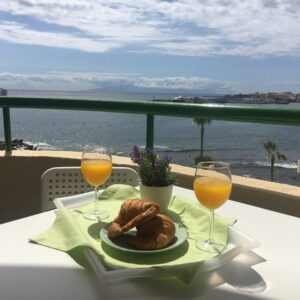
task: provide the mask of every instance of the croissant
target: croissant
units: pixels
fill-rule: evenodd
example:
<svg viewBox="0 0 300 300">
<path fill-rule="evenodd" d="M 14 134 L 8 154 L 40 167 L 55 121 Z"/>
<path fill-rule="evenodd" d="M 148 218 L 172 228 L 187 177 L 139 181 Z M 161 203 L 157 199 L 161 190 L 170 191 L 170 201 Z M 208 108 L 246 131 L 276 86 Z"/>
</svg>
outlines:
<svg viewBox="0 0 300 300">
<path fill-rule="evenodd" d="M 159 210 L 159 205 L 153 202 L 140 199 L 127 199 L 122 205 L 119 213 L 115 220 L 112 223 L 108 229 L 108 236 L 111 238 L 116 237 L 127 231 L 132 228 L 144 223 L 151 219 L 158 214 Z"/>
<path fill-rule="evenodd" d="M 137 236 L 127 235 L 125 240 L 130 244 L 139 249 L 144 250 L 152 250 L 159 249 L 163 248 L 167 246 L 174 240 L 175 234 L 175 226 L 170 218 L 162 214 L 158 214 L 148 221 L 142 224 L 137 226 Z"/>
</svg>

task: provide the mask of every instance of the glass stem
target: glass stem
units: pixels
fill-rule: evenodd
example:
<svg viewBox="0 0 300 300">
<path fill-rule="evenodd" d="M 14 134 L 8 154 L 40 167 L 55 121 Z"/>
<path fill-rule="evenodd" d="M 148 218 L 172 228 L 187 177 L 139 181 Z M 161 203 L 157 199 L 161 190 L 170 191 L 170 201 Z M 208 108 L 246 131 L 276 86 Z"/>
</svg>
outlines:
<svg viewBox="0 0 300 300">
<path fill-rule="evenodd" d="M 210 213 L 209 231 L 209 237 L 208 241 L 209 243 L 213 243 L 214 241 L 214 210 L 211 210 Z"/>
<path fill-rule="evenodd" d="M 94 207 L 94 211 L 97 212 L 99 211 L 99 202 L 97 196 L 97 187 L 94 188 L 95 196 Z"/>
</svg>

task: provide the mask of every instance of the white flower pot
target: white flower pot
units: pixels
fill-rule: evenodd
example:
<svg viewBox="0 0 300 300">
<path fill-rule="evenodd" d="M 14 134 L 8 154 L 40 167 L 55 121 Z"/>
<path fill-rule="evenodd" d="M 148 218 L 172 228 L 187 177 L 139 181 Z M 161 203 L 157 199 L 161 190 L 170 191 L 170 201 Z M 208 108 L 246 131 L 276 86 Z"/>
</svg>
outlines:
<svg viewBox="0 0 300 300">
<path fill-rule="evenodd" d="M 150 186 L 140 185 L 140 188 L 141 198 L 146 200 L 155 202 L 160 205 L 160 212 L 163 213 L 167 210 L 172 198 L 172 195 L 173 185 L 171 185 L 163 187 L 156 187 Z"/>
</svg>

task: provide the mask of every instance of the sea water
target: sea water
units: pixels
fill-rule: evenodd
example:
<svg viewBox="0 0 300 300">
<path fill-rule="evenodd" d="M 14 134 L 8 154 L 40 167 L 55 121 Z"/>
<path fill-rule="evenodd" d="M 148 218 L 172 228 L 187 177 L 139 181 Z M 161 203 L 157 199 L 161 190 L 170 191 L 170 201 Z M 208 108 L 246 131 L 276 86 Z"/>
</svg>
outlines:
<svg viewBox="0 0 300 300">
<path fill-rule="evenodd" d="M 85 146 L 92 147 L 104 146 L 110 148 L 114 154 L 126 156 L 130 156 L 133 145 L 145 146 L 146 140 L 146 116 L 135 114 L 58 110 L 26 109 L 11 109 L 12 138 L 19 138 L 37 145 L 39 149 L 58 150 L 70 150 L 81 151 Z M 287 161 L 281 162 L 277 161 L 275 165 L 275 181 L 300 186 L 300 173 L 297 173 L 297 161 L 300 157 L 300 128 L 296 126 L 285 126 L 211 120 L 211 124 L 205 125 L 204 154 L 211 156 L 213 160 L 230 162 L 233 175 L 237 175 L 270 180 L 270 164 L 262 144 L 269 140 L 275 140 L 279 151 L 287 156 Z M 199 153 L 200 145 L 200 128 L 194 124 L 192 119 L 184 118 L 155 116 L 154 142 L 156 150 L 160 153 L 170 153 L 174 163 L 189 166 L 195 166 L 194 159 Z M 137 100 L 150 101 L 154 95 L 157 98 L 170 98 L 177 95 L 159 95 L 136 93 L 120 93 L 51 91 L 9 91 L 9 96 L 53 97 L 113 100 Z M 279 105 L 278 107 L 300 108 L 300 104 Z M 0 136 L 3 140 L 3 126 L 1 118 L 0 127 L 1 132 Z"/>
</svg>

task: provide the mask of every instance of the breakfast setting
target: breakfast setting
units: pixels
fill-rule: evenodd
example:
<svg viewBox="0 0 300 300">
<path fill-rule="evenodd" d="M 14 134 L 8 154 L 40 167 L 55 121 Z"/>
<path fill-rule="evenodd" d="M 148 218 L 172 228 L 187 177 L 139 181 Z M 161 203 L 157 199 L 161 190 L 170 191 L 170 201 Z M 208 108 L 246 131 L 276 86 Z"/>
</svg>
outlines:
<svg viewBox="0 0 300 300">
<path fill-rule="evenodd" d="M 181 0 L 101 0 L 0 0 L 0 108 L 2 112 L 0 120 L 0 300 L 299 300 L 300 257 L 300 93 L 300 0 L 217 0 L 213 1 Z"/>
<path fill-rule="evenodd" d="M 139 186 L 122 183 L 121 179 L 98 191 L 111 176 L 113 169 L 111 156 L 108 150 L 102 148 L 96 151 L 83 152 L 80 171 L 88 184 L 94 187 L 94 191 L 79 195 L 57 198 L 54 203 L 58 209 L 55 221 L 49 229 L 36 236 L 30 238 L 30 242 L 65 252 L 87 270 L 91 269 L 107 283 L 116 280 L 136 279 L 140 277 L 155 278 L 172 278 L 187 287 L 197 283 L 199 275 L 208 274 L 258 245 L 256 241 L 235 229 L 233 225 L 237 220 L 232 216 L 215 215 L 214 211 L 228 200 L 232 187 L 230 169 L 228 163 L 216 162 L 207 162 L 199 163 L 196 168 L 193 189 L 198 202 L 175 193 L 173 187 L 176 179 L 171 172 L 171 157 L 167 155 L 160 157 L 151 149 L 144 149 L 134 146 L 131 159 L 137 166 L 137 172 L 132 170 L 138 178 Z M 167 192 L 160 190 L 168 188 Z"/>
</svg>

